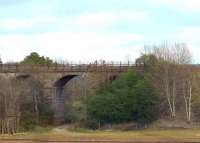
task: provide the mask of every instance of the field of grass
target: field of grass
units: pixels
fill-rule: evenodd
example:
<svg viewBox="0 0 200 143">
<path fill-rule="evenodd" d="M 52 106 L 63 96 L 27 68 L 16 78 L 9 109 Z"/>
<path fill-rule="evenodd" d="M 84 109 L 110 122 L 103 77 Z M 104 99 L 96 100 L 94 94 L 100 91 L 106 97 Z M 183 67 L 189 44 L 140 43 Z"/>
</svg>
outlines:
<svg viewBox="0 0 200 143">
<path fill-rule="evenodd" d="M 166 129 L 168 130 L 160 129 L 151 129 L 132 131 L 115 131 L 111 130 L 97 131 L 87 130 L 83 129 L 69 130 L 64 129 L 60 128 L 53 128 L 43 129 L 41 128 L 37 130 L 39 131 L 25 133 L 21 133 L 14 135 L 11 136 L 7 135 L 0 136 L 0 142 L 2 141 L 6 143 L 6 141 L 17 141 L 26 142 L 31 140 L 37 142 L 55 141 L 58 142 L 76 141 L 85 142 L 85 143 L 93 141 L 94 142 L 114 142 L 112 141 L 121 142 L 132 142 L 139 143 L 137 142 L 149 143 L 160 142 L 164 143 L 169 142 L 173 143 L 186 142 L 200 142 L 200 129 Z"/>
</svg>

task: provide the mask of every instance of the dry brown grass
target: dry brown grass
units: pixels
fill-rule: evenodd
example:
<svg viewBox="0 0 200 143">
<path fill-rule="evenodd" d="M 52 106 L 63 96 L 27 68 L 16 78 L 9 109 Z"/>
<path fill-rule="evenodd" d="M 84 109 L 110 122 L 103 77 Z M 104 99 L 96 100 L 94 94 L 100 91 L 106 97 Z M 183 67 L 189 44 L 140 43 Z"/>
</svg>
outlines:
<svg viewBox="0 0 200 143">
<path fill-rule="evenodd" d="M 54 129 L 48 132 L 38 133 L 39 132 L 25 133 L 17 134 L 12 136 L 6 135 L 0 137 L 0 142 L 6 142 L 8 138 L 10 141 L 19 142 L 30 142 L 32 139 L 32 143 L 33 142 L 58 141 L 57 142 L 61 141 L 65 142 L 70 141 L 78 141 L 87 143 L 92 141 L 96 142 L 101 141 L 101 142 L 106 141 L 111 142 L 115 141 L 122 142 L 136 142 L 134 143 L 143 142 L 147 143 L 164 142 L 162 143 L 171 142 L 175 143 L 178 142 L 200 142 L 200 129 L 170 129 L 166 130 L 162 129 L 150 129 L 135 131 L 128 131 L 124 132 L 120 131 L 96 131 L 86 130 L 74 131 L 70 131 L 63 129 Z"/>
</svg>

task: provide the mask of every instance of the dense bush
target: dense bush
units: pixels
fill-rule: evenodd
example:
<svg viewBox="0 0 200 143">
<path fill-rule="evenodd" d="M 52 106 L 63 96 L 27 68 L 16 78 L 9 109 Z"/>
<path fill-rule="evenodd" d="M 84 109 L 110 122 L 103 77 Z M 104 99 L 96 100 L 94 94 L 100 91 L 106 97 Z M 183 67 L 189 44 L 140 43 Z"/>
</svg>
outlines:
<svg viewBox="0 0 200 143">
<path fill-rule="evenodd" d="M 123 74 L 110 84 L 103 87 L 96 91 L 96 94 L 89 97 L 87 101 L 87 112 L 88 120 L 94 123 L 102 124 L 107 123 L 120 123 L 133 121 L 138 123 L 141 125 L 147 124 L 156 119 L 158 114 L 155 107 L 157 106 L 158 97 L 150 83 L 145 77 L 133 70 L 131 70 Z"/>
</svg>

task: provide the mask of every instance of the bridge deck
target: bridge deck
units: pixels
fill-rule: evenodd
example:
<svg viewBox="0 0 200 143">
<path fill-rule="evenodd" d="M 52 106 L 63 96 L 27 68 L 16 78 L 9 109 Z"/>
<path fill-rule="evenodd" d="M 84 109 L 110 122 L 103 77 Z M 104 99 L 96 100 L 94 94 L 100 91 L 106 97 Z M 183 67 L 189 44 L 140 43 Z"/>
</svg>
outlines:
<svg viewBox="0 0 200 143">
<path fill-rule="evenodd" d="M 122 72 L 134 67 L 136 66 L 133 64 L 103 64 L 99 65 L 95 64 L 82 64 L 64 65 L 31 65 L 13 64 L 1 64 L 0 67 L 0 73 L 20 73 L 41 72 Z"/>
</svg>

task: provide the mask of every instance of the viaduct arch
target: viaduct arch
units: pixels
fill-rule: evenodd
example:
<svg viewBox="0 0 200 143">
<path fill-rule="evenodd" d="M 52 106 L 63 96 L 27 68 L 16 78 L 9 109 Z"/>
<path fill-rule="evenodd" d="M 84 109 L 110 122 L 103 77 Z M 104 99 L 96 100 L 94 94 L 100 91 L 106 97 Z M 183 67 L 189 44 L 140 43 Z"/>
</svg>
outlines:
<svg viewBox="0 0 200 143">
<path fill-rule="evenodd" d="M 22 65 L 18 65 L 14 64 L 16 65 L 1 65 L 0 68 L 0 76 L 5 76 L 20 79 L 26 80 L 30 78 L 32 78 L 40 83 L 41 83 L 42 87 L 43 87 L 45 96 L 49 97 L 49 101 L 51 102 L 55 112 L 54 120 L 56 124 L 63 123 L 64 119 L 64 106 L 65 102 L 64 97 L 64 87 L 68 82 L 77 77 L 83 77 L 86 81 L 87 79 L 87 84 L 89 84 L 90 88 L 94 88 L 98 86 L 102 82 L 115 80 L 117 76 L 118 75 L 122 72 L 126 71 L 131 68 L 135 68 L 135 66 L 133 65 L 68 65 L 46 66 L 38 66 Z"/>
</svg>

